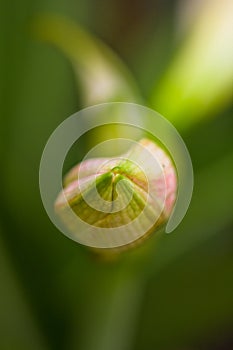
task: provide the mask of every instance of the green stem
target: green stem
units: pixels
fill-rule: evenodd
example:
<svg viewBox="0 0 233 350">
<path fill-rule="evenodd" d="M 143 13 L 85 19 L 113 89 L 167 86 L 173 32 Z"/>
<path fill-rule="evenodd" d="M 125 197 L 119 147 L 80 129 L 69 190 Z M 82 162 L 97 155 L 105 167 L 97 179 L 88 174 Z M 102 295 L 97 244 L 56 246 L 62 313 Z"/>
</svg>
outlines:
<svg viewBox="0 0 233 350">
<path fill-rule="evenodd" d="M 85 314 L 85 318 L 83 328 L 85 331 L 81 343 L 80 350 L 127 350 L 131 348 L 132 340 L 134 338 L 135 322 L 138 318 L 137 316 L 143 294 L 143 284 L 141 278 L 131 271 L 131 265 L 126 265 L 124 261 L 102 266 L 103 270 L 98 275 L 98 280 L 96 285 L 91 284 L 93 288 L 93 294 Z M 76 340 L 73 345 L 75 350 L 77 347 Z"/>
</svg>

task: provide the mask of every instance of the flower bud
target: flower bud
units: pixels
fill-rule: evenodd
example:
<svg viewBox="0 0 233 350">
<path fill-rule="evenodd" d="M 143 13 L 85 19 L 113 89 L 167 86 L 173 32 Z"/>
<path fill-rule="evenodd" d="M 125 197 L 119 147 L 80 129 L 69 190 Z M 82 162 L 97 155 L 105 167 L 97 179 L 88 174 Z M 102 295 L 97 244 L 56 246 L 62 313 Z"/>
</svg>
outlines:
<svg viewBox="0 0 233 350">
<path fill-rule="evenodd" d="M 143 139 L 138 142 L 134 142 L 131 148 L 127 153 L 115 158 L 98 158 L 85 160 L 69 171 L 64 180 L 64 190 L 59 195 L 55 204 L 55 210 L 65 224 L 75 236 L 81 228 L 78 223 L 71 219 L 69 214 L 71 209 L 81 221 L 87 224 L 87 231 L 99 229 L 100 233 L 99 238 L 108 241 L 114 238 L 116 247 L 127 245 L 147 236 L 166 222 L 173 208 L 176 196 L 177 185 L 176 170 L 170 158 L 164 150 L 154 142 L 148 139 Z M 115 239 L 111 234 L 115 228 Z M 119 228 L 119 237 L 116 233 Z M 108 244 L 102 243 L 105 248 Z"/>
</svg>

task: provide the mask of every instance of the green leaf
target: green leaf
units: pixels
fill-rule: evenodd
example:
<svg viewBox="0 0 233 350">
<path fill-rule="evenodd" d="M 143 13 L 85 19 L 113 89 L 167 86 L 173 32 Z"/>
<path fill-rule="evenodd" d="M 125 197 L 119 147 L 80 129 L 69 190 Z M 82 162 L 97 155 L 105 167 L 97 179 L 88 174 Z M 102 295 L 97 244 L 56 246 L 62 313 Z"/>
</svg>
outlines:
<svg viewBox="0 0 233 350">
<path fill-rule="evenodd" d="M 231 101 L 233 84 L 233 32 L 232 19 L 233 3 L 227 0 L 220 1 L 215 0 L 213 1 L 203 2 L 203 7 L 191 30 L 183 44 L 178 51 L 174 59 L 159 83 L 153 90 L 151 102 L 152 106 L 166 117 L 180 129 L 187 128 L 206 116 L 215 115 L 217 111 L 225 106 Z"/>
<path fill-rule="evenodd" d="M 8 254 L 1 238 L 0 241 L 0 280 L 1 278 L 0 288 L 0 348 L 6 350 L 6 349 L 15 350 L 44 350 L 48 349 L 46 342 L 40 331 L 27 301 L 26 293 L 17 278 L 13 267 L 9 260 Z"/>
<path fill-rule="evenodd" d="M 76 23 L 62 17 L 54 15 L 45 15 L 37 18 L 34 22 L 34 30 L 39 38 L 54 45 L 62 51 L 71 62 L 73 66 L 77 80 L 81 86 L 83 102 L 86 106 L 104 102 L 113 101 L 119 101 L 140 102 L 141 98 L 134 80 L 122 61 L 117 56 L 108 46 L 94 36 L 89 33 Z"/>
</svg>

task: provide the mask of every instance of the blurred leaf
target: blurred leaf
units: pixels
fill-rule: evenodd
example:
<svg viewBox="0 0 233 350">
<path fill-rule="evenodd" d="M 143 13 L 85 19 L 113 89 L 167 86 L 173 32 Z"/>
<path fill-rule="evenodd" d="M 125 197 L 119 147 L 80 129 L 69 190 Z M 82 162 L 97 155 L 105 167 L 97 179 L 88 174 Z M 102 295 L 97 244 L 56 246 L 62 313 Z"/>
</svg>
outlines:
<svg viewBox="0 0 233 350">
<path fill-rule="evenodd" d="M 34 30 L 37 34 L 39 38 L 56 46 L 71 60 L 77 78 L 81 83 L 83 102 L 86 106 L 104 102 L 115 101 L 122 101 L 137 102 L 141 100 L 136 84 L 131 75 L 123 63 L 113 52 L 110 48 L 98 39 L 86 31 L 77 24 L 65 18 L 53 15 L 45 15 L 37 18 L 34 23 Z"/>
<path fill-rule="evenodd" d="M 202 10 L 196 19 L 191 31 L 187 36 L 185 41 L 181 47 L 161 81 L 156 86 L 152 95 L 152 106 L 163 114 L 179 128 L 189 127 L 198 120 L 208 115 L 214 114 L 231 100 L 233 84 L 233 48 L 232 44 L 233 40 L 233 3 L 231 0 L 215 1 L 204 1 L 202 5 Z"/>
<path fill-rule="evenodd" d="M 22 287 L 18 281 L 13 270 L 12 265 L 9 261 L 7 253 L 3 243 L 1 235 L 0 236 L 0 281 L 1 279 L 0 289 L 0 348 L 4 350 L 44 350 L 48 349 L 45 340 L 37 327 L 32 313 L 26 299 L 26 294 Z"/>
<path fill-rule="evenodd" d="M 4 226 L 3 236 L 9 248 L 9 259 L 16 261 L 16 265 L 18 278 L 23 280 L 38 321 L 42 330 L 54 349 L 61 349 L 69 331 L 69 312 L 59 292 L 53 290 L 52 280 L 54 275 L 71 255 L 76 253 L 79 248 L 57 231 L 55 227 L 49 221 L 40 199 L 38 180 L 39 163 L 44 146 L 50 134 L 63 119 L 77 109 L 76 97 L 73 90 L 71 72 L 66 60 L 62 55 L 40 43 L 31 40 L 30 34 L 13 23 L 12 31 L 17 31 L 17 38 L 22 44 L 26 52 L 17 51 L 9 60 L 5 62 L 4 70 L 9 73 L 16 63 L 20 68 L 20 79 L 10 74 L 5 95 L 4 105 L 1 104 L 1 114 L 4 118 L 4 127 L 9 124 L 5 131 L 4 156 L 1 161 L 2 188 L 1 219 Z M 1 83 L 5 85 L 5 79 Z"/>
</svg>

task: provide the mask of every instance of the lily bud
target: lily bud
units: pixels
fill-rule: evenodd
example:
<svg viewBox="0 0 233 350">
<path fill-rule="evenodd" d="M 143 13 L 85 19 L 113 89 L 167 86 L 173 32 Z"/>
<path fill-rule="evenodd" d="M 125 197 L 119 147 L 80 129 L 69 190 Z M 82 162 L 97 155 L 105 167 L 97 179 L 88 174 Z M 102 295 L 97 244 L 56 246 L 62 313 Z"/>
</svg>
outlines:
<svg viewBox="0 0 233 350">
<path fill-rule="evenodd" d="M 147 139 L 143 139 L 138 142 L 134 142 L 131 148 L 127 153 L 115 158 L 98 158 L 85 160 L 69 171 L 64 180 L 64 190 L 59 194 L 55 204 L 55 210 L 75 238 L 83 228 L 78 223 L 85 222 L 88 232 L 99 230 L 99 238 L 103 243 L 103 247 L 117 247 L 127 245 L 147 236 L 166 222 L 173 208 L 176 197 L 177 184 L 176 171 L 171 159 L 164 150 L 153 141 Z M 80 220 L 75 222 L 69 214 L 71 209 Z M 92 246 L 96 243 L 91 242 Z"/>
</svg>

